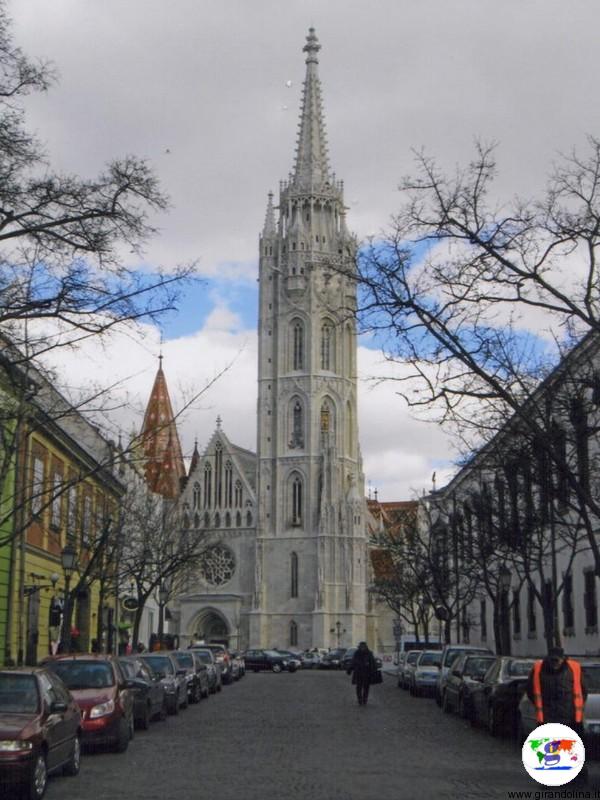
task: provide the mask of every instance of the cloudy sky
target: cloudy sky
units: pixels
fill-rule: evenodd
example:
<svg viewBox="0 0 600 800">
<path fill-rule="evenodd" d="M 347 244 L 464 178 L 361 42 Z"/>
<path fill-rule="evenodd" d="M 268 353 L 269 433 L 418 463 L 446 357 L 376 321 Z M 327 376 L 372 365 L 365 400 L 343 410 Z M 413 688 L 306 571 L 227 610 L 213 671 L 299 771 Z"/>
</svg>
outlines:
<svg viewBox="0 0 600 800">
<path fill-rule="evenodd" d="M 470 159 L 475 138 L 499 142 L 498 200 L 535 195 L 543 188 L 549 167 L 558 154 L 584 145 L 586 133 L 600 133 L 600 105 L 597 101 L 599 4 L 590 0 L 319 0 L 38 0 L 8 0 L 17 41 L 29 55 L 53 60 L 61 76 L 58 87 L 27 102 L 29 125 L 39 133 L 56 168 L 93 177 L 110 158 L 131 152 L 149 159 L 173 203 L 171 213 L 157 221 L 162 233 L 148 245 L 144 264 L 168 267 L 194 260 L 206 280 L 188 295 L 179 315 L 166 320 L 163 328 L 165 368 L 176 407 L 229 364 L 230 368 L 181 419 L 183 450 L 207 442 L 219 412 L 229 437 L 244 447 L 255 448 L 257 239 L 264 217 L 266 194 L 291 170 L 304 68 L 302 49 L 308 26 L 315 25 L 321 44 L 320 65 L 332 169 L 345 181 L 349 225 L 360 238 L 383 230 L 400 201 L 396 185 L 412 168 L 411 149 L 423 147 L 449 169 Z M 359 424 L 367 478 L 382 499 L 404 499 L 431 485 L 432 470 L 446 476 L 453 451 L 442 431 L 430 423 L 413 419 L 389 383 L 369 383 L 368 377 L 387 374 L 379 353 L 364 340 L 358 354 L 361 383 Z M 67 384 L 87 380 L 116 380 L 131 409 L 117 424 L 137 424 L 154 376 L 161 332 L 147 326 L 139 335 L 120 338 L 59 365 Z"/>
</svg>

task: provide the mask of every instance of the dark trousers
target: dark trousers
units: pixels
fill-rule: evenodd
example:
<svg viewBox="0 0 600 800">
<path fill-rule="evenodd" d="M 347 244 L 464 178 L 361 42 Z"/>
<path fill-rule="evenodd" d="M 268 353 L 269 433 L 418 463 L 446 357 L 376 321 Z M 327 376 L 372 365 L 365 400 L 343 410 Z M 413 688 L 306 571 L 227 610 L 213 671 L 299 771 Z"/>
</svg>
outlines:
<svg viewBox="0 0 600 800">
<path fill-rule="evenodd" d="M 370 679 L 369 676 L 361 676 L 359 673 L 356 677 L 356 692 L 358 701 L 362 704 L 366 704 L 368 699 L 370 683 Z"/>
</svg>

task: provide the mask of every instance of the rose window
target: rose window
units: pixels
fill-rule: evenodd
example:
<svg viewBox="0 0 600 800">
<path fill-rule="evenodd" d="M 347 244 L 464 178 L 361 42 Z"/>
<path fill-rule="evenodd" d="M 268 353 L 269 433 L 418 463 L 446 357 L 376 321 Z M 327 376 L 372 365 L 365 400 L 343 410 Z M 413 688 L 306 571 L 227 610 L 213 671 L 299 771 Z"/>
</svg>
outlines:
<svg viewBox="0 0 600 800">
<path fill-rule="evenodd" d="M 202 553 L 200 563 L 200 572 L 207 583 L 217 586 L 223 585 L 231 579 L 235 571 L 235 560 L 232 552 L 226 547 L 222 545 L 215 545 L 208 548 Z"/>
</svg>

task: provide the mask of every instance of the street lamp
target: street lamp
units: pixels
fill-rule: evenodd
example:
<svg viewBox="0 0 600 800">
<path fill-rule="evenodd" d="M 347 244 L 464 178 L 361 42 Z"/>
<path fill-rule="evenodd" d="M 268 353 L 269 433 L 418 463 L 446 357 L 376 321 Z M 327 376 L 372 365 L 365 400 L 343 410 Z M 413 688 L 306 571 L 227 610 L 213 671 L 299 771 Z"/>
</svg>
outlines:
<svg viewBox="0 0 600 800">
<path fill-rule="evenodd" d="M 509 609 L 508 595 L 511 585 L 511 572 L 503 563 L 499 570 L 498 579 L 500 610 L 500 621 L 501 639 L 500 644 L 503 655 L 510 655 Z"/>
<path fill-rule="evenodd" d="M 61 642 L 61 652 L 69 652 L 71 648 L 70 621 L 70 584 L 72 576 L 77 568 L 77 553 L 73 545 L 68 543 L 61 552 L 61 563 L 65 578 L 65 597 L 63 607 L 63 618 Z"/>
<path fill-rule="evenodd" d="M 335 623 L 335 627 L 330 629 L 330 633 L 336 634 L 337 647 L 339 648 L 340 644 L 341 635 L 346 633 L 346 629 L 342 628 L 342 624 L 339 620 Z"/>
<path fill-rule="evenodd" d="M 169 597 L 169 589 L 163 582 L 159 588 L 158 594 L 159 600 L 159 616 L 158 639 L 160 648 L 162 649 L 164 633 L 164 609 Z"/>
</svg>

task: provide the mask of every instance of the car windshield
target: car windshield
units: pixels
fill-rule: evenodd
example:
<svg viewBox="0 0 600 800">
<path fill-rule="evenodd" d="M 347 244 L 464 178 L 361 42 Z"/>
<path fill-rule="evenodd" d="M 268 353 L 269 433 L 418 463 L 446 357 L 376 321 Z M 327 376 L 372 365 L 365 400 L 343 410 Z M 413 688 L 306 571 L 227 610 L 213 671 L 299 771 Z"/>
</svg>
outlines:
<svg viewBox="0 0 600 800">
<path fill-rule="evenodd" d="M 276 651 L 272 650 L 265 650 L 264 652 L 267 656 L 272 657 L 282 658 L 282 654 Z"/>
<path fill-rule="evenodd" d="M 470 677 L 481 676 L 485 673 L 494 659 L 493 658 L 479 657 L 467 657 L 463 674 Z"/>
<path fill-rule="evenodd" d="M 183 667 L 192 667 L 194 666 L 193 662 L 193 658 L 191 654 L 185 653 L 174 653 L 175 657 L 179 665 Z"/>
<path fill-rule="evenodd" d="M 195 650 L 196 654 L 201 661 L 205 664 L 211 664 L 212 662 L 211 653 Z"/>
<path fill-rule="evenodd" d="M 27 675 L 0 673 L 0 714 L 9 713 L 20 713 L 33 714 L 38 711 L 39 701 L 36 678 L 32 675 Z"/>
<path fill-rule="evenodd" d="M 589 694 L 596 694 L 600 693 L 600 665 L 593 665 L 588 666 L 582 665 L 585 686 Z"/>
<path fill-rule="evenodd" d="M 511 661 L 508 666 L 507 673 L 509 676 L 516 677 L 524 677 L 528 676 L 530 672 L 534 662 L 532 661 Z"/>
<path fill-rule="evenodd" d="M 57 674 L 70 690 L 100 688 L 106 688 L 114 685 L 113 671 L 109 663 L 98 661 L 65 660 L 47 663 L 48 668 Z"/>
<path fill-rule="evenodd" d="M 169 658 L 165 656 L 153 655 L 145 658 L 145 660 L 149 662 L 153 670 L 157 672 L 162 672 L 170 675 L 174 674 L 174 668 Z"/>
<path fill-rule="evenodd" d="M 415 651 L 413 652 L 409 652 L 405 661 L 409 664 L 416 664 L 417 659 L 419 658 L 420 653 L 419 651 Z"/>
<path fill-rule="evenodd" d="M 440 666 L 441 662 L 441 653 L 433 652 L 424 652 L 421 656 L 419 662 L 419 666 Z"/>
</svg>

